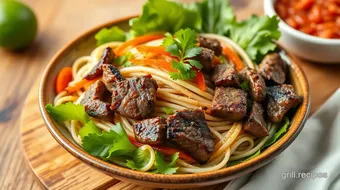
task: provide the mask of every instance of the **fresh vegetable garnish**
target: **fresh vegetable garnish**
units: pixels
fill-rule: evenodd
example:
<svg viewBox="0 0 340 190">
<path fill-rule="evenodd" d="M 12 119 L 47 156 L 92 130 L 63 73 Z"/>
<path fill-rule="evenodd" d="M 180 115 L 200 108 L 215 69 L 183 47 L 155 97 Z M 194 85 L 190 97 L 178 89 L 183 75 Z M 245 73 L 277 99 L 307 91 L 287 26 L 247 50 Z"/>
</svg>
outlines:
<svg viewBox="0 0 340 190">
<path fill-rule="evenodd" d="M 244 81 L 240 84 L 240 88 L 245 91 L 248 92 L 250 90 L 249 85 L 249 81 Z"/>
<path fill-rule="evenodd" d="M 130 52 L 128 52 L 124 55 L 118 56 L 114 61 L 114 63 L 120 66 L 128 67 L 131 66 L 131 62 L 129 60 L 133 58 L 133 54 Z"/>
<path fill-rule="evenodd" d="M 98 46 L 109 42 L 116 41 L 125 41 L 126 39 L 126 35 L 124 31 L 118 27 L 116 26 L 110 28 L 109 29 L 105 28 L 101 29 L 95 36 L 96 41 L 97 39 L 97 44 Z"/>
<path fill-rule="evenodd" d="M 271 127 L 277 127 L 275 128 L 279 129 L 270 139 L 268 139 L 264 145 L 264 147 L 267 147 L 273 144 L 282 136 L 286 133 L 290 124 L 290 119 L 289 121 L 288 117 L 284 117 L 284 118 L 281 122 L 277 124 L 272 124 L 275 125 Z M 279 126 L 283 126 L 280 128 L 279 127 Z"/>
<path fill-rule="evenodd" d="M 124 52 L 127 48 L 131 46 L 135 46 L 140 44 L 154 40 L 160 39 L 164 37 L 163 35 L 157 34 L 147 34 L 149 35 L 140 36 L 125 42 L 115 49 L 114 52 L 116 56 L 120 56 L 124 54 Z"/>
<path fill-rule="evenodd" d="M 174 113 L 174 109 L 169 107 L 164 107 L 162 108 L 164 112 L 168 115 L 170 115 Z"/>
<path fill-rule="evenodd" d="M 72 68 L 70 67 L 64 67 L 58 74 L 56 80 L 56 93 L 58 94 L 63 91 L 65 90 L 69 83 L 70 82 L 73 80 L 72 72 Z"/>
<path fill-rule="evenodd" d="M 132 33 L 137 36 L 156 31 L 167 31 L 173 33 L 183 28 L 191 28 L 199 31 L 201 27 L 201 20 L 198 12 L 190 9 L 186 7 L 182 4 L 176 2 L 164 0 L 149 0 L 143 7 L 143 12 L 141 16 L 137 18 L 130 20 L 130 25 L 132 29 Z"/>
<path fill-rule="evenodd" d="M 154 173 L 167 174 L 173 174 L 177 172 L 178 167 L 175 167 L 176 162 L 179 157 L 179 153 L 174 153 L 171 157 L 171 159 L 169 163 L 165 161 L 164 160 L 164 155 L 161 153 L 157 151 L 155 151 L 155 163 L 156 171 L 154 171 Z"/>
<path fill-rule="evenodd" d="M 162 46 L 140 46 L 136 48 L 138 49 L 137 50 L 140 52 L 145 53 L 151 53 L 163 55 L 170 56 L 170 53 L 166 51 L 164 47 Z"/>
<path fill-rule="evenodd" d="M 87 135 L 94 133 L 99 135 L 103 132 L 98 128 L 97 128 L 92 120 L 91 120 L 83 126 L 79 131 L 79 134 L 82 140 L 85 136 L 89 136 Z"/>
<path fill-rule="evenodd" d="M 175 33 L 174 38 L 171 34 L 167 33 L 166 37 L 163 41 L 163 45 L 165 46 L 167 52 L 168 52 L 174 57 L 178 58 L 178 61 L 173 59 L 172 63 L 172 67 L 178 71 L 176 72 L 170 72 L 169 75 L 174 80 L 182 79 L 180 80 L 190 80 L 195 78 L 196 74 L 195 69 L 194 71 L 193 67 L 199 69 L 203 68 L 199 61 L 190 59 L 200 54 L 202 50 L 200 47 L 197 47 L 197 34 L 194 30 L 188 29 L 184 29 L 186 30 L 181 29 Z"/>
<path fill-rule="evenodd" d="M 177 71 L 172 67 L 171 63 L 165 60 L 161 59 L 131 59 L 130 62 L 137 65 L 145 65 L 154 66 L 159 68 L 164 69 L 168 71 Z"/>
<path fill-rule="evenodd" d="M 241 22 L 235 23 L 230 27 L 230 31 L 228 36 L 234 41 L 240 45 L 247 53 L 252 60 L 258 63 L 262 60 L 265 55 L 274 50 L 277 46 L 274 40 L 278 40 L 281 34 L 278 28 L 279 19 L 275 16 L 271 17 L 265 16 L 259 17 L 254 15 L 248 19 Z"/>
<path fill-rule="evenodd" d="M 120 123 L 118 123 L 108 132 L 104 131 L 100 134 L 96 133 L 91 133 L 81 139 L 83 143 L 82 145 L 85 150 L 92 155 L 100 157 L 105 160 L 109 160 L 113 157 L 122 156 L 128 156 L 132 157 L 137 148 L 130 142 L 128 137 L 125 131 L 122 127 Z"/>
<path fill-rule="evenodd" d="M 234 63 L 237 70 L 240 71 L 244 68 L 244 64 L 243 63 L 237 54 L 233 51 L 226 45 L 222 43 L 221 42 L 222 50 L 223 54 L 227 57 Z"/>
<path fill-rule="evenodd" d="M 59 105 L 54 107 L 52 104 L 48 104 L 45 108 L 50 115 L 56 120 L 61 122 L 65 121 L 76 120 L 81 122 L 85 124 L 86 123 L 90 121 L 90 118 L 85 111 L 85 110 L 84 106 L 74 104 L 70 102 L 68 103 Z"/>
<path fill-rule="evenodd" d="M 126 166 L 132 169 L 136 170 L 140 170 L 147 165 L 151 157 L 150 153 L 151 152 L 147 150 L 143 150 L 142 147 L 139 147 L 135 152 L 132 160 L 127 160 Z"/>
<path fill-rule="evenodd" d="M 180 150 L 170 147 L 159 145 L 150 145 L 153 149 L 165 154 L 170 155 L 172 155 L 178 152 L 180 158 L 185 160 L 191 163 L 195 162 L 193 158 L 184 152 Z M 129 136 L 130 142 L 134 145 L 138 147 L 145 145 L 138 142 L 134 139 L 134 137 Z"/>
<path fill-rule="evenodd" d="M 197 9 L 200 14 L 202 22 L 201 32 L 204 33 L 213 33 L 223 35 L 228 31 L 230 30 L 231 24 L 235 23 L 236 19 L 234 12 L 228 1 L 224 0 L 207 0 L 200 3 L 197 3 L 193 5 L 197 7 Z"/>
<path fill-rule="evenodd" d="M 200 89 L 204 91 L 206 90 L 206 86 L 204 77 L 203 73 L 199 70 L 196 70 L 196 79 L 195 79 L 197 84 Z"/>
</svg>

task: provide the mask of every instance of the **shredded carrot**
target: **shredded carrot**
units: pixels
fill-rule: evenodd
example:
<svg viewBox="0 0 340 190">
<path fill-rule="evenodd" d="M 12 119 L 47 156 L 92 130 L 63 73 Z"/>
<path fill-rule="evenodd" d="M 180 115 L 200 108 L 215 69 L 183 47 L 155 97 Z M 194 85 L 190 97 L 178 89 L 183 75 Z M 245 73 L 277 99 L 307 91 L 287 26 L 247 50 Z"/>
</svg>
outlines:
<svg viewBox="0 0 340 190">
<path fill-rule="evenodd" d="M 86 88 L 93 83 L 99 79 L 86 80 L 88 79 L 83 79 L 79 81 L 78 81 L 74 84 L 72 86 L 68 86 L 66 89 L 66 90 L 68 93 L 72 93 L 79 90 L 83 88 Z"/>
<path fill-rule="evenodd" d="M 213 62 L 213 66 L 216 66 L 220 64 L 220 59 L 216 56 L 214 56 Z"/>
<path fill-rule="evenodd" d="M 172 64 L 169 62 L 162 59 L 133 59 L 129 60 L 131 63 L 139 65 L 146 65 L 153 66 L 164 69 L 168 71 L 174 71 L 172 72 L 176 71 L 173 67 L 172 69 Z"/>
<path fill-rule="evenodd" d="M 123 55 L 124 51 L 130 46 L 135 46 L 144 43 L 154 40 L 160 39 L 164 37 L 164 35 L 158 34 L 150 34 L 148 35 L 140 36 L 126 42 L 122 44 L 114 50 L 114 52 L 116 56 L 120 56 Z"/>
<path fill-rule="evenodd" d="M 225 56 L 231 60 L 235 65 L 237 70 L 240 71 L 244 68 L 244 64 L 243 63 L 237 54 L 233 51 L 226 45 L 222 43 L 221 45 L 222 47 L 222 51 L 224 55 Z"/>
<path fill-rule="evenodd" d="M 165 47 L 161 46 L 146 46 L 142 45 L 142 46 L 137 47 L 137 50 L 140 52 L 145 53 L 149 53 L 160 54 L 170 56 L 172 55 L 168 52 L 166 52 Z"/>
<path fill-rule="evenodd" d="M 206 85 L 203 73 L 201 71 L 197 70 L 196 71 L 196 76 L 195 80 L 196 78 L 196 83 L 197 83 L 199 88 L 204 91 L 206 91 Z"/>
<path fill-rule="evenodd" d="M 64 91 L 66 87 L 67 87 L 69 82 L 71 82 L 73 78 L 72 73 L 72 68 L 70 67 L 64 67 L 58 74 L 56 80 L 56 84 L 55 89 L 56 87 L 56 93 L 58 93 L 58 94 L 63 91 Z"/>
</svg>

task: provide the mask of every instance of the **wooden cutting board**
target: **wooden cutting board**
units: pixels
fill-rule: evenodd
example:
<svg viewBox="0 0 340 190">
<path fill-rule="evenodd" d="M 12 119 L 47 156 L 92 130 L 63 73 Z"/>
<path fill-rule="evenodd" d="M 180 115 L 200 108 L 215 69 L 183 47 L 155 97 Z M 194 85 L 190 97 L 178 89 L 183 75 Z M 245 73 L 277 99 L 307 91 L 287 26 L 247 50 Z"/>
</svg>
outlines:
<svg viewBox="0 0 340 190">
<path fill-rule="evenodd" d="M 60 146 L 51 135 L 47 129 L 39 111 L 38 98 L 38 89 L 39 81 L 36 81 L 27 98 L 22 111 L 20 131 L 22 148 L 27 161 L 30 168 L 43 188 L 50 189 L 56 189 L 60 190 L 65 189 L 69 190 L 90 189 L 112 189 L 118 190 L 122 189 L 127 190 L 146 190 L 153 189 L 124 182 L 122 182 L 104 174 L 90 167 L 78 160 Z M 228 184 L 226 183 L 205 188 L 212 189 L 222 189 Z"/>
</svg>

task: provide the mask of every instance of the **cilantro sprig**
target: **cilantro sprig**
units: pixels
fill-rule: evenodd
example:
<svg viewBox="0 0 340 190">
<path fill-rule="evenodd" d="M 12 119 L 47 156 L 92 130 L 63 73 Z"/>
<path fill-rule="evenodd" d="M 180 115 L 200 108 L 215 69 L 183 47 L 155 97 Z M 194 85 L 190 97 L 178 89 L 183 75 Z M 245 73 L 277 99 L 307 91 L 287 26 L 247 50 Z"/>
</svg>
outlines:
<svg viewBox="0 0 340 190">
<path fill-rule="evenodd" d="M 168 52 L 179 60 L 172 60 L 172 67 L 178 71 L 176 72 L 170 72 L 169 74 L 171 79 L 176 80 L 180 79 L 183 80 L 189 80 L 193 79 L 196 75 L 196 71 L 192 68 L 194 67 L 201 70 L 202 66 L 201 63 L 193 58 L 201 53 L 202 49 L 199 47 L 197 47 L 197 33 L 193 30 L 188 28 L 186 29 L 182 29 L 177 31 L 174 35 L 174 38 L 170 33 L 165 34 L 166 38 L 163 41 L 163 46 L 165 46 L 167 52 Z"/>
</svg>

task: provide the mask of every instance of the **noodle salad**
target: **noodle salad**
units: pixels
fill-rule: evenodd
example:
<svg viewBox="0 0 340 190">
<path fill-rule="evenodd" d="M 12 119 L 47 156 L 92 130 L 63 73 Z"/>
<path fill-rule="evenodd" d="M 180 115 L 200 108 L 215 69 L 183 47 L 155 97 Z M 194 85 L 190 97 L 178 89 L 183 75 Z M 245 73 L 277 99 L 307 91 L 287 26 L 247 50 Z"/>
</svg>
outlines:
<svg viewBox="0 0 340 190">
<path fill-rule="evenodd" d="M 56 79 L 56 96 L 53 104 L 46 105 L 46 109 L 55 121 L 62 123 L 69 131 L 74 141 L 87 152 L 106 161 L 134 170 L 164 174 L 189 173 L 198 173 L 214 171 L 243 162 L 257 156 L 269 146 L 276 142 L 288 130 L 290 123 L 289 117 L 302 100 L 295 92 L 293 86 L 287 83 L 287 67 L 280 55 L 275 42 L 280 36 L 277 17 L 261 17 L 253 16 L 247 20 L 238 22 L 229 3 L 223 0 L 212 0 L 186 5 L 166 0 L 150 0 L 144 5 L 142 16 L 130 20 L 131 31 L 126 32 L 116 26 L 102 29 L 95 35 L 97 46 L 89 55 L 85 55 L 75 60 L 71 67 L 62 68 Z"/>
</svg>

